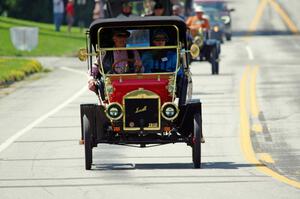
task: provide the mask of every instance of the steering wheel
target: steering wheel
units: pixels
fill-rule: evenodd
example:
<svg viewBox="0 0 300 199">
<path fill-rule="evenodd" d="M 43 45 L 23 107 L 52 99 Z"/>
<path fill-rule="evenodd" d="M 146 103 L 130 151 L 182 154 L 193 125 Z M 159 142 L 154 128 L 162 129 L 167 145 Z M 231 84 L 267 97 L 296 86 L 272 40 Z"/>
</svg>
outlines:
<svg viewBox="0 0 300 199">
<path fill-rule="evenodd" d="M 121 63 L 122 62 L 129 62 L 133 64 L 134 64 L 135 60 L 133 59 L 122 59 L 115 61 L 112 65 L 112 69 L 114 73 L 119 73 L 117 72 L 116 72 L 115 68 L 117 64 Z M 128 65 L 123 66 L 125 67 L 125 69 L 124 73 L 128 72 Z"/>
</svg>

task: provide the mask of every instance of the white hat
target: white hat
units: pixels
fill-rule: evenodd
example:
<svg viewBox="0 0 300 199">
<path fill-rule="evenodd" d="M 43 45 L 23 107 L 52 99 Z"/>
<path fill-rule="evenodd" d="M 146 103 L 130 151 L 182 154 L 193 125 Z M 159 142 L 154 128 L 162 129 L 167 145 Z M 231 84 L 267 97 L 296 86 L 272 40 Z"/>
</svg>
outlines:
<svg viewBox="0 0 300 199">
<path fill-rule="evenodd" d="M 194 11 L 195 9 L 195 12 L 204 12 L 203 8 L 201 7 L 203 6 L 199 6 L 195 7 Z"/>
<path fill-rule="evenodd" d="M 172 10 L 175 10 L 180 9 L 180 5 L 175 4 L 175 5 L 172 6 Z"/>
</svg>

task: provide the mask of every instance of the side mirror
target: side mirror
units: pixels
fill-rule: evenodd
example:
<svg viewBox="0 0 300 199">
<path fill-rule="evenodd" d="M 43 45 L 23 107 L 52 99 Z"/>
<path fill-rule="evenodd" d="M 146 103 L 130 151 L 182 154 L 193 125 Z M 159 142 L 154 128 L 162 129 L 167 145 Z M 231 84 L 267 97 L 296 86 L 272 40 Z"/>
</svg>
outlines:
<svg viewBox="0 0 300 199">
<path fill-rule="evenodd" d="M 86 61 L 88 56 L 87 49 L 83 48 L 79 50 L 77 55 L 80 61 Z"/>
<path fill-rule="evenodd" d="M 229 16 L 222 16 L 221 18 L 224 23 L 225 24 L 229 24 L 231 19 L 230 18 Z"/>
<path fill-rule="evenodd" d="M 190 49 L 190 53 L 193 59 L 194 58 L 195 58 L 199 56 L 200 52 L 200 47 L 199 49 L 198 45 L 194 44 L 192 44 Z"/>
</svg>

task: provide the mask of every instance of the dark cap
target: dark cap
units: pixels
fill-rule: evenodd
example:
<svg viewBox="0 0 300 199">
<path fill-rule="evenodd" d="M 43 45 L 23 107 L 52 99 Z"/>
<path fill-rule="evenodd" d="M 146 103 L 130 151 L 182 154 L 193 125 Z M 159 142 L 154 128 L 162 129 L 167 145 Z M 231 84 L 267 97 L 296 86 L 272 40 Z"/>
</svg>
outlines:
<svg viewBox="0 0 300 199">
<path fill-rule="evenodd" d="M 122 7 L 132 7 L 132 4 L 130 2 L 126 1 L 122 1 L 122 3 L 121 1 Z"/>
<path fill-rule="evenodd" d="M 124 29 L 117 29 L 113 30 L 113 36 L 127 37 L 127 39 L 130 35 L 130 32 Z"/>
<path fill-rule="evenodd" d="M 155 30 L 153 33 L 153 40 L 163 40 L 168 41 L 168 35 L 162 30 Z"/>
<path fill-rule="evenodd" d="M 164 8 L 162 4 L 160 3 L 156 3 L 154 7 L 154 9 L 163 9 Z"/>
</svg>

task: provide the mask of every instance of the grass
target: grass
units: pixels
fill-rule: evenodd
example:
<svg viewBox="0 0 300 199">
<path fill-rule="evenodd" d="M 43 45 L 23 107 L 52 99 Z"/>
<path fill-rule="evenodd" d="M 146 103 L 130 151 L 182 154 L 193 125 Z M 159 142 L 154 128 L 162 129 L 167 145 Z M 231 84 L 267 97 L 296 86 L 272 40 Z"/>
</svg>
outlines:
<svg viewBox="0 0 300 199">
<path fill-rule="evenodd" d="M 67 32 L 67 27 L 62 25 L 61 32 L 54 32 L 54 24 L 49 24 L 33 22 L 29 21 L 5 17 L 0 16 L 0 56 L 74 56 L 79 49 L 85 46 L 85 31 L 80 32 L 80 29 L 76 27 L 72 28 L 72 32 L 70 33 Z M 20 51 L 15 49 L 10 39 L 10 28 L 17 26 L 24 26 L 39 27 L 39 39 L 37 48 L 29 52 L 27 51 Z"/>
<path fill-rule="evenodd" d="M 0 85 L 3 85 L 8 84 L 12 82 L 21 80 L 25 78 L 27 76 L 34 73 L 42 71 L 43 69 L 40 63 L 34 60 L 25 59 L 7 58 L 0 58 Z"/>
</svg>

